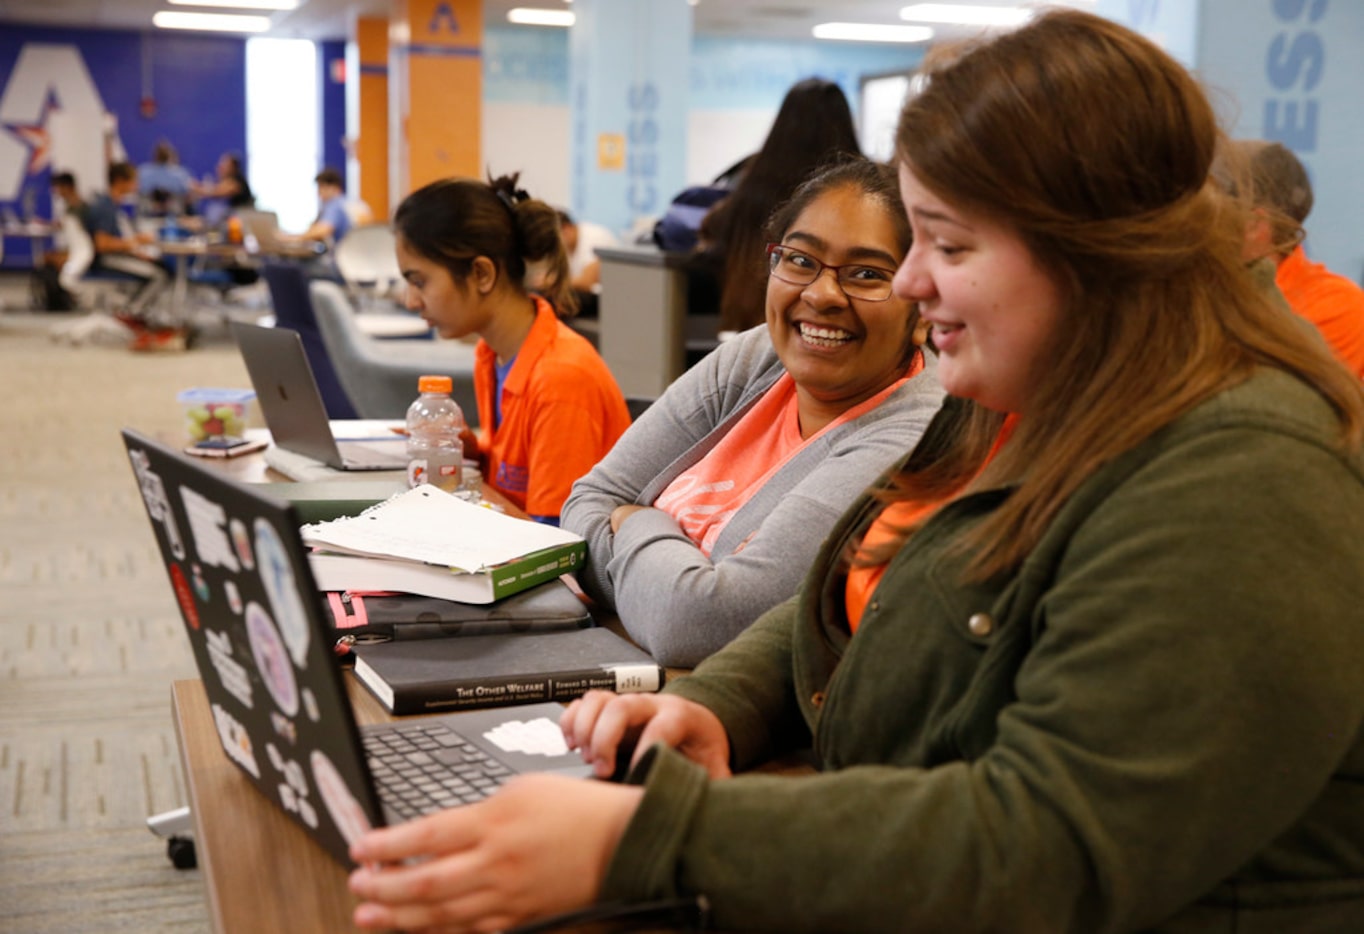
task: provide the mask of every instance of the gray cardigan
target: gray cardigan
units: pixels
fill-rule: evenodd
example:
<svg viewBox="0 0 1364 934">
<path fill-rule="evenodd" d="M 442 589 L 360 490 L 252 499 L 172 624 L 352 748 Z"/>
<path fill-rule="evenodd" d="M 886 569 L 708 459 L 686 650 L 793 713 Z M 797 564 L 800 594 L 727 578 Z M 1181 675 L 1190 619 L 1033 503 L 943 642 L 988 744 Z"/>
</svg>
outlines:
<svg viewBox="0 0 1364 934">
<path fill-rule="evenodd" d="M 667 514 L 657 511 L 635 514 L 613 536 L 609 520 L 613 508 L 623 504 L 651 504 L 678 475 L 702 459 L 784 372 L 763 325 L 729 340 L 674 382 L 625 434 L 597 467 L 576 482 L 561 512 L 561 525 L 587 538 L 589 558 L 579 577 L 586 591 L 601 604 L 615 609 L 630 636 L 664 665 L 691 667 L 730 641 L 762 613 L 794 594 L 828 531 L 856 496 L 916 443 L 943 400 L 931 354 L 926 368 L 873 410 L 827 432 L 790 459 L 726 525 L 708 558 Z"/>
</svg>

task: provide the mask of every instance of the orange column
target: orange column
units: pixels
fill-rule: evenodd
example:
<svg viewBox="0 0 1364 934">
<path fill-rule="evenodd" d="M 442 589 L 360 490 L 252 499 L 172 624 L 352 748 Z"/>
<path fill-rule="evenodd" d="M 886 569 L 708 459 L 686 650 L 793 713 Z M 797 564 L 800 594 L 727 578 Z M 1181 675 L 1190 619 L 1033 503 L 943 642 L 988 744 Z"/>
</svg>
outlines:
<svg viewBox="0 0 1364 934">
<path fill-rule="evenodd" d="M 393 4 L 390 20 L 390 150 L 391 154 L 390 191 L 394 204 L 409 192 L 432 181 L 454 175 L 481 177 L 481 105 L 483 0 L 402 0 Z"/>
<path fill-rule="evenodd" d="M 377 221 L 386 221 L 390 214 L 389 191 L 389 110 L 388 21 L 383 19 L 357 18 L 354 31 L 354 40 L 356 65 L 348 70 L 348 80 L 353 80 L 357 89 L 351 137 L 355 140 L 352 152 L 358 168 L 358 196 L 369 205 Z"/>
</svg>

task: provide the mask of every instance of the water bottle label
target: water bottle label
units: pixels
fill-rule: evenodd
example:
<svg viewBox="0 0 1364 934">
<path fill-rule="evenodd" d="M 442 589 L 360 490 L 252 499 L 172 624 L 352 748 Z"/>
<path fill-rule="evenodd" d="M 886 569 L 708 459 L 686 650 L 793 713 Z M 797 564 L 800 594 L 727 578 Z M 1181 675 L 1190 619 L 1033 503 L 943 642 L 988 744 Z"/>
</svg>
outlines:
<svg viewBox="0 0 1364 934">
<path fill-rule="evenodd" d="M 413 459 L 408 463 L 407 474 L 407 478 L 409 487 L 414 487 L 419 486 L 428 482 L 427 471 L 427 464 L 425 459 Z"/>
</svg>

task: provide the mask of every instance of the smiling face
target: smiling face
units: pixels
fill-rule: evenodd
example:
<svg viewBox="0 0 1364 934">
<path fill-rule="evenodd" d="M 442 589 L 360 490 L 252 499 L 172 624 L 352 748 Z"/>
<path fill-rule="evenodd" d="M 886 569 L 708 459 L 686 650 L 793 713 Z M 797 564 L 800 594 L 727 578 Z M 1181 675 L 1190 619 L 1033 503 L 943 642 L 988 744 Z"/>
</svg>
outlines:
<svg viewBox="0 0 1364 934">
<path fill-rule="evenodd" d="M 895 294 L 918 303 L 922 318 L 931 328 L 931 339 L 938 352 L 938 376 L 948 394 L 973 400 L 990 409 L 1003 412 L 1025 412 L 1039 371 L 1049 357 L 1050 345 L 1062 326 L 1063 294 L 1052 276 L 1042 268 L 1015 230 L 981 215 L 956 209 L 930 192 L 904 164 L 899 170 L 902 197 L 913 231 L 914 243 L 894 279 Z"/>
<path fill-rule="evenodd" d="M 810 285 L 794 285 L 770 275 L 766 303 L 766 322 L 776 352 L 796 383 L 803 433 L 807 435 L 839 414 L 878 393 L 903 375 L 908 365 L 913 316 L 912 302 L 893 295 L 882 302 L 848 298 L 839 285 L 834 271 L 825 268 Z M 842 185 L 817 196 L 795 219 L 780 241 L 828 265 L 856 264 L 865 267 L 855 274 L 864 279 L 883 273 L 888 281 L 903 256 L 894 222 L 885 204 L 854 186 Z"/>
<path fill-rule="evenodd" d="M 396 256 L 406 287 L 404 298 L 405 307 L 420 314 L 444 338 L 460 338 L 480 332 L 489 324 L 484 303 L 468 279 L 457 283 L 446 266 L 413 251 L 404 237 L 399 234 L 396 238 Z"/>
</svg>

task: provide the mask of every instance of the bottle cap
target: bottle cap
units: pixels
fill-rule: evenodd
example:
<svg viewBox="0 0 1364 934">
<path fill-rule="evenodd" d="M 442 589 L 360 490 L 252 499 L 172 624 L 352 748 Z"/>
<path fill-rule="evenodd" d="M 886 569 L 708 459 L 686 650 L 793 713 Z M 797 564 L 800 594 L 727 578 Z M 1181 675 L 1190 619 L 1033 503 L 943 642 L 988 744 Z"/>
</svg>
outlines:
<svg viewBox="0 0 1364 934">
<path fill-rule="evenodd" d="M 448 376 L 424 375 L 419 378 L 418 388 L 420 393 L 450 393 L 453 387 L 452 378 Z"/>
</svg>

